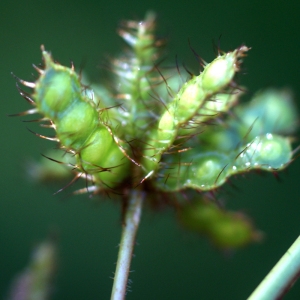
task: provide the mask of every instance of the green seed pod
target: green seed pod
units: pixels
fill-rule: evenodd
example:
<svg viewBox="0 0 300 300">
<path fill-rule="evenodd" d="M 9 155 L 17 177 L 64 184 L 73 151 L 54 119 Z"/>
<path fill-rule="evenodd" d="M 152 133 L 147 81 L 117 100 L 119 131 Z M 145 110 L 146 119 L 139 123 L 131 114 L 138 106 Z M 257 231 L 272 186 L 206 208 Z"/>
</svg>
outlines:
<svg viewBox="0 0 300 300">
<path fill-rule="evenodd" d="M 229 157 L 221 153 L 213 152 L 207 152 L 199 153 L 195 150 L 191 150 L 179 154 L 167 155 L 164 163 L 165 168 L 163 168 L 159 171 L 159 175 L 156 181 L 158 188 L 167 191 L 178 191 L 187 188 L 192 188 L 198 190 L 212 190 L 225 182 L 227 173 L 224 168 L 225 168 L 229 165 L 230 161 Z"/>
<path fill-rule="evenodd" d="M 97 186 L 102 187 L 108 186 L 112 188 L 120 183 L 127 174 L 130 159 L 124 158 L 124 151 L 118 143 L 111 130 L 101 117 L 101 110 L 99 111 L 89 95 L 91 91 L 87 93 L 80 83 L 79 77 L 73 70 L 54 63 L 49 53 L 42 49 L 42 52 L 45 64 L 45 69 L 39 71 L 41 75 L 35 84 L 35 88 L 32 96 L 37 109 L 36 111 L 52 121 L 53 126 L 56 130 L 58 140 L 63 148 L 68 152 L 72 153 L 76 157 L 77 163 L 76 167 L 82 176 L 85 176 L 95 182 Z"/>
<path fill-rule="evenodd" d="M 165 168 L 160 170 L 158 178 L 156 180 L 156 184 L 159 189 L 166 191 L 178 191 L 187 188 L 192 188 L 198 190 L 205 191 L 214 189 L 225 183 L 228 177 L 238 173 L 252 171 L 250 170 L 259 169 L 269 171 L 280 170 L 286 167 L 292 159 L 292 151 L 289 139 L 277 135 L 267 134 L 268 135 L 259 136 L 249 143 L 226 153 L 214 151 L 206 151 L 203 149 L 195 149 L 177 154 L 170 155 L 166 155 L 166 159 L 163 161 Z"/>
<path fill-rule="evenodd" d="M 218 91 L 226 86 L 232 79 L 236 71 L 238 71 L 237 64 L 237 58 L 241 56 L 241 54 L 249 50 L 246 46 L 243 46 L 238 49 L 232 52 L 230 52 L 222 56 L 218 56 L 215 60 L 206 66 L 202 74 L 202 88 L 212 94 Z"/>
<path fill-rule="evenodd" d="M 179 92 L 168 106 L 166 111 L 159 120 L 157 129 L 152 131 L 148 144 L 153 147 L 145 151 L 145 159 L 143 164 L 147 172 L 153 172 L 158 168 L 158 164 L 161 160 L 161 155 L 171 147 L 178 135 L 178 130 L 194 118 L 197 114 L 206 115 L 208 110 L 211 118 L 211 110 L 215 110 L 215 114 L 222 112 L 230 107 L 235 97 L 227 97 L 221 94 L 219 98 L 220 103 L 216 103 L 218 95 L 212 98 L 217 92 L 221 92 L 230 84 L 233 79 L 235 72 L 238 71 L 239 60 L 249 48 L 242 46 L 236 50 L 218 57 L 211 63 L 207 65 L 202 73 L 198 76 L 194 77 L 183 85 Z M 148 158 L 151 162 L 145 162 Z M 212 101 L 216 104 L 211 104 Z"/>
<path fill-rule="evenodd" d="M 262 169 L 271 171 L 275 169 L 278 170 L 283 168 L 291 161 L 292 155 L 292 151 L 289 139 L 276 135 L 269 133 L 268 134 L 261 136 L 256 137 L 253 141 L 248 144 L 244 148 L 239 154 L 236 159 L 234 163 L 234 168 L 238 171 L 244 172 L 248 169 Z"/>
<path fill-rule="evenodd" d="M 205 115 L 207 109 L 210 116 L 212 110 L 216 113 L 225 111 L 225 107 L 231 107 L 227 104 L 232 102 L 235 97 L 231 97 L 225 94 L 215 94 L 225 89 L 232 81 L 235 74 L 239 69 L 238 67 L 239 63 L 239 58 L 245 55 L 244 53 L 250 49 L 245 46 L 243 46 L 233 51 L 217 57 L 213 62 L 205 66 L 204 71 L 198 76 L 191 79 L 184 85 L 171 103 L 171 105 L 175 106 L 176 118 L 176 122 L 180 125 L 184 124 L 197 114 Z M 235 94 L 234 90 L 231 94 Z"/>
</svg>

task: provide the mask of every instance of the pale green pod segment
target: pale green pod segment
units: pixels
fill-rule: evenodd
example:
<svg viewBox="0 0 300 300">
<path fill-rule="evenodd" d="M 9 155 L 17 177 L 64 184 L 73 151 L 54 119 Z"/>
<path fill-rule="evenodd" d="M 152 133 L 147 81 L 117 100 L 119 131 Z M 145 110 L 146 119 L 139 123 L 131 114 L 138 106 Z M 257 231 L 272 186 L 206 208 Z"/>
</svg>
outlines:
<svg viewBox="0 0 300 300">
<path fill-rule="evenodd" d="M 281 137 L 281 136 L 268 133 L 268 134 L 261 136 L 256 137 L 253 141 L 247 144 L 242 150 L 236 159 L 233 168 L 235 168 L 234 173 L 241 171 L 245 171 L 249 169 L 262 169 L 271 171 L 278 170 L 283 168 L 291 161 L 292 155 L 292 150 L 290 142 L 288 138 Z"/>
<path fill-rule="evenodd" d="M 128 174 L 127 172 L 130 162 L 124 155 L 114 140 L 112 136 L 104 125 L 100 125 L 90 136 L 86 141 L 85 145 L 77 156 L 77 162 L 79 170 L 89 174 L 92 174 L 95 179 L 95 181 L 101 185 L 104 181 L 106 185 L 112 187 L 119 182 Z"/>
<path fill-rule="evenodd" d="M 54 119 L 56 126 L 57 136 L 62 144 L 67 148 L 71 147 L 76 151 L 80 150 L 84 145 L 87 138 L 95 129 L 99 123 L 98 117 L 98 113 L 94 107 L 92 106 L 90 102 L 85 102 L 82 98 L 77 98 L 73 105 L 66 109 L 64 115 L 59 119 Z"/>
<path fill-rule="evenodd" d="M 205 190 L 209 190 L 221 185 L 225 182 L 227 170 L 226 169 L 229 161 L 227 156 L 219 153 L 206 153 L 202 154 L 198 154 L 194 159 L 192 164 L 189 168 L 187 173 L 185 174 L 186 176 L 184 184 L 183 184 L 185 188 L 189 187 L 190 188 Z"/>
<path fill-rule="evenodd" d="M 169 147 L 169 145 L 173 142 L 175 137 L 176 137 L 176 124 L 174 116 L 174 112 L 171 108 L 170 110 L 166 111 L 161 118 L 158 125 L 156 141 L 156 151 L 164 150 Z"/>
<path fill-rule="evenodd" d="M 100 125 L 87 139 L 78 156 L 78 162 L 81 166 L 83 170 L 88 171 L 96 169 L 101 167 L 105 168 L 103 164 L 107 156 L 112 149 L 117 146 L 114 141 L 112 136 L 104 125 Z"/>
<path fill-rule="evenodd" d="M 224 183 L 226 178 L 226 169 L 230 162 L 228 156 L 215 152 L 210 152 L 198 153 L 191 149 L 190 151 L 184 152 L 179 155 L 174 154 L 172 155 L 166 155 L 166 161 L 163 161 L 165 168 L 160 170 L 158 174 L 158 179 L 156 179 L 156 183 L 159 188 L 165 191 L 178 191 L 187 188 L 192 188 L 198 190 L 211 190 Z"/>
<path fill-rule="evenodd" d="M 179 128 L 178 133 L 179 136 L 188 136 L 200 131 L 199 140 L 203 140 L 203 138 L 209 140 L 209 144 L 215 141 L 215 139 L 208 136 L 219 130 L 220 126 L 216 129 L 212 126 L 206 126 L 207 121 L 217 118 L 222 117 L 222 113 L 223 114 L 229 111 L 231 107 L 235 105 L 242 93 L 240 90 L 234 90 L 227 93 L 218 93 L 207 99 L 203 105 L 199 110 L 195 116 L 188 122 L 187 126 L 183 126 Z M 228 142 L 224 141 L 221 148 L 228 148 L 229 146 Z M 223 134 L 224 129 L 221 129 Z"/>
<path fill-rule="evenodd" d="M 170 105 L 172 106 L 175 113 L 175 119 L 177 125 L 182 124 L 188 121 L 191 117 L 195 115 L 196 112 L 203 103 L 206 97 L 206 95 L 202 88 L 202 75 L 191 78 L 192 79 L 185 83 L 175 98 Z"/>
<path fill-rule="evenodd" d="M 238 65 L 238 58 L 242 56 L 250 49 L 245 46 L 242 46 L 234 51 L 227 53 L 222 56 L 218 56 L 215 60 L 206 66 L 204 70 L 201 74 L 202 78 L 202 86 L 205 91 L 212 94 L 218 92 L 229 84 L 233 78 L 235 74 L 235 72 L 239 70 Z"/>
<path fill-rule="evenodd" d="M 144 149 L 143 166 L 146 172 L 151 172 L 152 170 L 156 170 L 159 164 L 161 157 L 162 153 L 172 144 L 176 136 L 177 130 L 174 116 L 174 112 L 172 108 L 169 109 L 171 110 L 165 111 L 159 122 L 157 130 L 152 130 L 150 136 L 148 140 L 148 144 L 146 145 L 147 149 Z"/>
<path fill-rule="evenodd" d="M 61 116 L 64 112 L 78 97 L 81 92 L 81 85 L 77 74 L 71 69 L 54 63 L 49 53 L 45 51 L 42 51 L 45 64 L 45 69 L 36 82 L 36 87 L 33 96 L 37 107 L 42 114 L 51 119 L 61 118 Z"/>
<path fill-rule="evenodd" d="M 122 152 L 119 147 L 113 146 L 110 151 L 104 159 L 103 157 L 103 162 L 102 166 L 108 169 L 107 171 L 103 172 L 94 173 L 95 180 L 100 186 L 113 188 L 123 182 L 124 179 L 130 174 L 130 170 L 131 162 L 126 158 Z M 132 182 L 127 182 L 129 186 Z"/>
</svg>

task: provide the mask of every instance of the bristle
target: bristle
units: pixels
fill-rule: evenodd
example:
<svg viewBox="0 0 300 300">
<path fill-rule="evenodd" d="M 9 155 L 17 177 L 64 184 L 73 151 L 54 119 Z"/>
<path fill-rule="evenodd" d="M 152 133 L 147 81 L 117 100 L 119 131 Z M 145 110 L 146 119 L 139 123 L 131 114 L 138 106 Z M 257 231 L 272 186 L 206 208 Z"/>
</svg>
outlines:
<svg viewBox="0 0 300 300">
<path fill-rule="evenodd" d="M 71 70 L 74 71 L 75 71 L 75 67 L 73 61 L 71 61 Z"/>
<path fill-rule="evenodd" d="M 28 128 L 27 128 L 30 132 L 39 137 L 45 139 L 52 141 L 59 142 L 60 140 L 58 138 L 54 137 L 48 137 L 37 133 L 33 131 Z"/>
<path fill-rule="evenodd" d="M 30 123 L 39 122 L 43 121 L 43 118 L 38 118 L 40 119 L 26 120 L 22 120 L 22 122 L 26 123 Z"/>
<path fill-rule="evenodd" d="M 15 75 L 12 73 L 11 73 L 13 77 L 17 80 L 22 84 L 25 86 L 29 87 L 30 88 L 35 88 L 36 86 L 37 85 L 33 82 L 31 82 L 25 81 L 19 78 Z"/>
<path fill-rule="evenodd" d="M 32 64 L 33 68 L 41 75 L 42 75 L 46 72 L 45 71 L 39 68 L 34 64 Z"/>
<path fill-rule="evenodd" d="M 90 186 L 82 188 L 77 190 L 72 193 L 74 195 L 79 195 L 93 192 L 96 193 L 100 190 L 99 187 L 100 186 L 92 185 L 94 186 Z"/>
<path fill-rule="evenodd" d="M 54 193 L 53 195 L 55 195 L 61 192 L 66 189 L 66 188 L 70 186 L 74 183 L 81 177 L 81 173 L 78 173 L 68 184 Z"/>
<path fill-rule="evenodd" d="M 33 114 L 38 113 L 38 110 L 34 108 L 35 109 L 32 109 L 22 112 L 14 114 L 10 114 L 8 115 L 9 117 L 22 116 Z"/>
<path fill-rule="evenodd" d="M 16 86 L 20 94 L 26 101 L 32 105 L 35 105 L 35 103 L 33 99 L 28 95 L 30 94 L 28 94 L 21 89 L 17 83 L 16 82 Z"/>
<path fill-rule="evenodd" d="M 55 128 L 57 127 L 53 124 L 40 124 L 40 127 L 47 128 L 57 129 Z"/>
</svg>

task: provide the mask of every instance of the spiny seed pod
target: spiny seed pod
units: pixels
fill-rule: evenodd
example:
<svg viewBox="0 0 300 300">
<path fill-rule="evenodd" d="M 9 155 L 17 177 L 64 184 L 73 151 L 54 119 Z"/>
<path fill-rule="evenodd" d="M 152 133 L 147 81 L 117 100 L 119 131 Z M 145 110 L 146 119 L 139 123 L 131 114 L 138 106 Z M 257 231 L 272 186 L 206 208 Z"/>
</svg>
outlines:
<svg viewBox="0 0 300 300">
<path fill-rule="evenodd" d="M 201 191 L 205 191 L 215 189 L 225 183 L 228 178 L 233 175 L 244 172 L 248 172 L 252 170 L 259 169 L 267 171 L 277 171 L 283 169 L 290 163 L 292 157 L 291 140 L 277 135 L 267 134 L 268 135 L 258 136 L 251 142 L 237 148 L 227 153 L 223 151 L 206 151 L 203 149 L 194 149 L 177 154 L 167 155 L 164 161 L 165 168 L 160 169 L 156 182 L 159 188 L 168 192 L 181 190 L 187 188 L 192 188 Z"/>
<path fill-rule="evenodd" d="M 215 102 L 218 96 L 212 97 L 218 92 L 224 91 L 231 83 L 235 74 L 239 69 L 239 58 L 245 56 L 245 53 L 250 49 L 245 46 L 241 46 L 236 50 L 217 57 L 213 62 L 205 66 L 204 71 L 198 76 L 196 76 L 184 84 L 178 93 L 168 106 L 166 110 L 160 119 L 157 127 L 150 136 L 148 144 L 153 147 L 145 152 L 145 156 L 144 165 L 149 173 L 156 170 L 161 159 L 161 155 L 170 148 L 178 135 L 178 129 L 188 123 L 196 115 L 215 116 L 217 114 L 224 111 L 225 107 L 229 108 L 231 106 L 222 104 L 215 107 L 216 111 L 212 115 L 210 101 Z M 209 115 L 207 115 L 207 110 L 210 110 Z M 227 103 L 233 103 L 232 100 Z"/>
<path fill-rule="evenodd" d="M 118 144 L 118 139 L 112 132 L 109 126 L 101 117 L 101 110 L 99 111 L 94 103 L 86 94 L 78 76 L 75 72 L 73 68 L 68 68 L 53 62 L 50 54 L 42 48 L 42 53 L 45 65 L 45 70 L 38 69 L 40 73 L 40 77 L 35 83 L 29 84 L 21 80 L 22 83 L 35 89 L 32 95 L 33 100 L 32 104 L 36 106 L 35 112 L 42 114 L 50 121 L 57 134 L 56 140 L 60 142 L 62 148 L 76 156 L 77 160 L 76 168 L 79 172 L 78 176 L 88 177 L 90 175 L 92 180 L 99 186 L 104 186 L 113 187 L 119 184 L 128 173 L 129 161 L 125 156 L 123 148 Z"/>
</svg>

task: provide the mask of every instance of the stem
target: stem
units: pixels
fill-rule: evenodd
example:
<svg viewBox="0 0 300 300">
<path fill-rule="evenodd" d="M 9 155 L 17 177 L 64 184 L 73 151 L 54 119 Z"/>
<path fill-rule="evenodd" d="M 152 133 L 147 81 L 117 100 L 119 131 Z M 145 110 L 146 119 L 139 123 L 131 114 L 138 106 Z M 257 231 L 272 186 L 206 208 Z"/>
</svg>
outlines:
<svg viewBox="0 0 300 300">
<path fill-rule="evenodd" d="M 111 300 L 121 300 L 125 298 L 128 278 L 131 260 L 135 243 L 135 239 L 140 220 L 141 213 L 143 201 L 143 192 L 139 190 L 133 190 L 130 195 L 129 201 L 125 211 L 124 225 L 123 226 L 120 246 L 119 248 L 118 259 L 114 278 L 114 282 L 111 296 Z"/>
<path fill-rule="evenodd" d="M 265 300 L 282 299 L 283 295 L 288 291 L 298 278 L 300 275 L 300 235 L 296 240 L 283 256 L 273 268 L 256 289 L 250 296 L 247 300 Z"/>
</svg>

